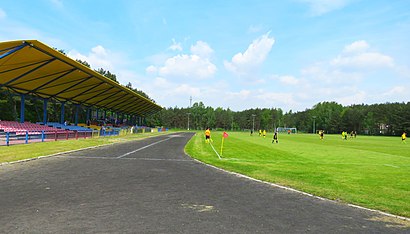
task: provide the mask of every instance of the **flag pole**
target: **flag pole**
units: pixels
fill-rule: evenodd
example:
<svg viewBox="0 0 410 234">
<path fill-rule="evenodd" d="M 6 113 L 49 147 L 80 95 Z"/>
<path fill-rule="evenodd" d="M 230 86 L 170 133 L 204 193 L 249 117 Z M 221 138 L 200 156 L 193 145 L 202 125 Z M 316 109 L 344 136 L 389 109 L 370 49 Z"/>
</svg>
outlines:
<svg viewBox="0 0 410 234">
<path fill-rule="evenodd" d="M 223 149 L 224 139 L 226 137 L 222 137 L 221 150 L 220 156 L 221 155 L 222 156 Z"/>
</svg>

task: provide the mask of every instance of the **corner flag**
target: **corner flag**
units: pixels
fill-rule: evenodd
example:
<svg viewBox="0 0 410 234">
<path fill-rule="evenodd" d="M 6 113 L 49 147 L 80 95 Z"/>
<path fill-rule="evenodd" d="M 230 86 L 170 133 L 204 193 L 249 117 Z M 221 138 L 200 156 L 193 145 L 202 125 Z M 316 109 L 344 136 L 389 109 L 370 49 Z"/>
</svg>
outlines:
<svg viewBox="0 0 410 234">
<path fill-rule="evenodd" d="M 224 139 L 228 137 L 228 134 L 225 132 L 224 132 L 222 137 L 221 150 L 221 155 L 222 157 L 223 149 Z"/>
</svg>

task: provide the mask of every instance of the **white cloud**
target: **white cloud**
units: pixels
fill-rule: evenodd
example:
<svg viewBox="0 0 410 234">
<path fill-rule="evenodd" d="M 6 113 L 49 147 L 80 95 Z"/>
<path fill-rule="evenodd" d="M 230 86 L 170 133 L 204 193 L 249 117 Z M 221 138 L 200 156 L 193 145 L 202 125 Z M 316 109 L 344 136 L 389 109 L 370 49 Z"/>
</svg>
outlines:
<svg viewBox="0 0 410 234">
<path fill-rule="evenodd" d="M 173 90 L 173 94 L 176 95 L 180 95 L 185 96 L 184 97 L 189 95 L 190 96 L 197 96 L 195 97 L 201 96 L 201 92 L 200 88 L 194 87 L 187 84 L 182 84 L 178 86 Z"/>
<path fill-rule="evenodd" d="M 168 59 L 165 63 L 163 67 L 159 68 L 159 75 L 162 76 L 182 77 L 194 79 L 202 79 L 207 78 L 213 76 L 216 71 L 216 66 L 207 59 L 204 59 L 196 55 L 191 55 L 181 54 L 183 55 L 178 55 Z"/>
<path fill-rule="evenodd" d="M 364 79 L 371 73 L 375 71 L 384 71 L 382 70 L 392 71 L 395 66 L 393 58 L 378 52 L 369 51 L 371 46 L 364 40 L 354 42 L 346 46 L 341 53 L 334 58 L 329 60 L 330 61 L 319 62 L 301 70 L 301 76 L 311 80 L 321 81 L 320 85 L 332 85 L 351 84 L 355 84 Z"/>
<path fill-rule="evenodd" d="M 270 52 L 275 41 L 273 37 L 269 37 L 269 32 L 253 41 L 248 47 L 246 51 L 242 53 L 238 53 L 233 56 L 230 62 L 224 61 L 225 68 L 230 71 L 239 75 L 246 75 L 251 72 L 258 68 L 266 59 L 269 53 Z"/>
<path fill-rule="evenodd" d="M 309 5 L 310 10 L 310 14 L 313 16 L 319 16 L 327 13 L 333 11 L 340 9 L 344 7 L 348 4 L 350 0 L 300 0 L 300 1 Z"/>
<path fill-rule="evenodd" d="M 363 53 L 360 53 L 352 56 L 348 56 L 340 55 L 331 61 L 331 65 L 339 67 L 351 68 L 355 69 L 366 68 L 380 68 L 393 67 L 394 65 L 394 59 L 389 56 L 380 53 L 374 52 L 367 52 Z"/>
<path fill-rule="evenodd" d="M 346 89 L 348 90 L 339 91 L 341 90 L 333 90 L 337 93 L 344 94 L 349 94 L 340 96 L 335 99 L 336 102 L 346 106 L 347 105 L 364 103 L 365 102 L 368 95 L 367 95 L 365 91 L 361 90 L 352 90 Z M 334 92 L 331 94 L 334 95 Z"/>
<path fill-rule="evenodd" d="M 301 70 L 301 76 L 310 81 L 315 83 L 315 85 L 320 86 L 332 85 L 353 84 L 359 81 L 363 78 L 363 74 L 359 73 L 360 72 L 344 71 L 343 69 L 339 69 L 335 67 L 332 67 L 329 63 L 324 62 L 320 63 L 317 63 L 305 68 Z"/>
<path fill-rule="evenodd" d="M 345 53 L 358 53 L 367 51 L 370 47 L 368 43 L 364 40 L 359 40 L 361 41 L 356 41 L 346 46 L 345 47 L 343 51 Z"/>
<path fill-rule="evenodd" d="M 406 94 L 406 88 L 403 86 L 396 86 L 387 91 L 382 94 L 382 96 L 388 97 L 402 95 Z"/>
<path fill-rule="evenodd" d="M 115 67 L 114 62 L 121 62 L 116 59 L 117 58 L 119 57 L 110 51 L 105 49 L 102 45 L 98 45 L 97 46 L 92 48 L 90 52 L 86 55 L 80 53 L 74 50 L 68 52 L 67 55 L 70 57 L 74 59 L 79 59 L 83 61 L 87 61 L 91 66 L 93 69 L 104 68 L 102 69 L 113 71 Z"/>
<path fill-rule="evenodd" d="M 298 85 L 300 81 L 296 78 L 293 76 L 285 75 L 287 76 L 281 76 L 278 78 L 280 82 L 286 85 Z"/>
<path fill-rule="evenodd" d="M 196 44 L 191 46 L 190 50 L 192 54 L 197 55 L 203 58 L 210 58 L 210 57 L 213 53 L 214 52 L 212 48 L 205 42 L 201 41 L 197 41 Z"/>
<path fill-rule="evenodd" d="M 173 51 L 182 51 L 183 49 L 181 45 L 182 44 L 178 42 L 178 43 L 174 40 L 176 39 L 172 39 L 173 44 L 167 49 L 169 49 Z"/>
<path fill-rule="evenodd" d="M 79 59 L 88 62 L 93 70 L 96 70 L 100 68 L 107 70 L 116 75 L 119 82 L 124 85 L 128 84 L 129 81 L 134 84 L 142 77 L 136 73 L 132 68 L 130 70 L 130 60 L 122 54 L 120 53 L 109 50 L 100 45 L 98 45 L 90 49 L 90 51 L 86 54 L 81 53 L 75 50 L 72 50 L 67 53 L 68 56 L 74 60 Z"/>
<path fill-rule="evenodd" d="M 164 77 L 185 78 L 197 80 L 198 79 L 203 79 L 211 77 L 216 73 L 217 69 L 216 65 L 211 62 L 209 58 L 213 52 L 213 49 L 206 43 L 202 41 L 197 41 L 195 45 L 191 46 L 191 54 L 180 54 L 170 58 L 167 58 L 162 66 L 157 66 L 151 65 L 146 68 L 146 72 L 153 74 L 156 72 L 158 76 Z"/>
<path fill-rule="evenodd" d="M 7 16 L 6 12 L 2 9 L 0 7 L 0 20 L 3 19 L 5 19 Z"/>
<path fill-rule="evenodd" d="M 151 65 L 150 66 L 146 68 L 146 73 L 149 74 L 156 74 L 157 72 L 157 68 L 155 66 Z"/>
<path fill-rule="evenodd" d="M 276 92 L 261 92 L 255 97 L 264 103 L 264 106 L 285 106 L 283 105 L 289 106 L 296 105 L 297 103 L 294 99 L 292 93 Z"/>
<path fill-rule="evenodd" d="M 226 96 L 224 97 L 228 99 L 239 100 L 245 100 L 249 98 L 252 92 L 249 90 L 242 90 L 238 92 L 227 92 Z"/>
</svg>

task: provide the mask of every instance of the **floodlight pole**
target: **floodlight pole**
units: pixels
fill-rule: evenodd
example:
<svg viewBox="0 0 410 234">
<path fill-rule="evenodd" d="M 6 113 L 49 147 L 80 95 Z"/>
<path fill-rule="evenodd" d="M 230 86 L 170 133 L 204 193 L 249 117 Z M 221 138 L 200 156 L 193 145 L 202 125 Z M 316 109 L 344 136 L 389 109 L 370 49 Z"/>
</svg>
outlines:
<svg viewBox="0 0 410 234">
<path fill-rule="evenodd" d="M 315 134 L 316 133 L 315 128 L 315 122 L 316 116 L 313 116 L 313 134 Z"/>
</svg>

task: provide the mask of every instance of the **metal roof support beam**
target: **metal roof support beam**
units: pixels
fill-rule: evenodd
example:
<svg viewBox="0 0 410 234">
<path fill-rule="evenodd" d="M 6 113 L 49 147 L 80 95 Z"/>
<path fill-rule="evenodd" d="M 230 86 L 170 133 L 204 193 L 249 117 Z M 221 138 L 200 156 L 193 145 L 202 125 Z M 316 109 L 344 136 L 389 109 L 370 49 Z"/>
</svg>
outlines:
<svg viewBox="0 0 410 234">
<path fill-rule="evenodd" d="M 66 64 L 70 66 L 74 66 L 73 65 L 62 59 L 58 58 L 54 55 L 53 54 L 46 51 L 40 48 L 39 48 L 32 44 L 30 44 L 31 47 L 51 57 L 53 57 Z M 77 70 L 79 70 L 89 75 L 91 76 L 89 77 L 94 77 L 99 80 L 104 81 L 102 82 L 108 83 L 99 77 L 94 75 L 88 71 L 84 69 L 84 70 L 80 68 Z M 105 79 L 109 80 L 108 78 Z"/>
<path fill-rule="evenodd" d="M 139 100 L 137 100 L 133 103 L 135 104 L 129 107 L 130 108 L 137 108 L 135 107 L 141 108 L 141 107 L 145 109 L 147 107 L 148 109 L 148 106 L 144 105 L 145 104 L 137 101 Z"/>
<path fill-rule="evenodd" d="M 115 87 L 112 87 L 106 90 L 102 90 L 104 91 L 100 92 L 93 96 L 83 101 L 84 102 L 86 102 L 102 94 L 103 93 L 108 91 L 114 88 Z"/>
<path fill-rule="evenodd" d="M 98 97 L 102 97 L 105 98 L 97 102 L 93 102 L 93 105 L 98 105 L 98 103 L 102 101 L 106 101 L 108 97 L 105 96 L 111 95 L 111 97 L 113 93 L 111 92 L 109 93 L 103 93 L 97 96 Z M 96 93 L 104 90 L 95 90 L 95 91 L 87 93 L 88 94 Z M 92 97 L 91 99 L 95 98 L 97 97 Z M 107 91 L 110 89 L 106 90 Z"/>
<path fill-rule="evenodd" d="M 19 46 L 13 48 L 9 48 L 12 49 L 2 54 L 0 54 L 0 59 L 2 59 L 16 52 L 21 49 L 22 49 L 28 45 L 28 43 L 24 42 L 23 43 L 23 44 Z"/>
<path fill-rule="evenodd" d="M 111 101 L 110 102 L 109 104 L 111 105 L 107 105 L 106 104 L 107 108 L 111 108 L 117 105 L 116 103 L 117 101 L 121 101 L 122 98 L 123 100 L 123 98 L 128 96 L 128 94 L 126 94 L 122 95 L 122 96 L 115 99 Z"/>
<path fill-rule="evenodd" d="M 118 107 L 115 109 L 121 110 L 121 108 L 123 108 L 125 106 L 130 105 L 130 102 L 126 102 L 121 105 L 115 107 Z"/>
<path fill-rule="evenodd" d="M 68 70 L 66 71 L 61 71 L 49 74 L 42 76 L 36 77 L 32 79 L 27 80 L 20 82 L 15 83 L 12 85 L 16 85 L 14 86 L 18 85 L 34 81 L 38 81 L 37 80 L 46 78 L 56 75 L 70 71 Z"/>
<path fill-rule="evenodd" d="M 72 85 L 65 89 L 57 93 L 50 97 L 56 97 L 61 94 L 77 86 L 86 81 L 87 81 L 88 78 L 91 78 L 89 77 L 84 78 L 82 81 L 81 81 L 73 85 Z"/>
<path fill-rule="evenodd" d="M 60 86 L 64 86 L 68 84 L 70 84 L 80 81 L 84 80 L 82 79 L 90 78 L 92 77 L 84 77 L 77 79 L 73 80 L 69 80 L 69 81 L 53 85 L 51 85 L 43 89 L 47 89 L 54 88 Z"/>
<path fill-rule="evenodd" d="M 136 107 L 140 107 L 139 103 L 135 103 L 134 105 L 126 106 L 126 108 L 120 109 L 122 111 L 127 113 L 135 113 L 140 114 L 144 113 L 145 109 L 147 109 L 150 107 L 142 106 L 144 108 L 139 108 L 138 112 L 134 111 L 135 112 L 132 112 L 132 109 L 135 109 Z"/>
<path fill-rule="evenodd" d="M 103 84 L 105 83 L 103 82 L 101 82 L 96 85 L 92 85 L 91 88 L 88 89 L 70 98 L 73 99 L 74 99 L 87 93 L 93 89 L 98 87 L 102 85 Z"/>
<path fill-rule="evenodd" d="M 50 60 L 46 60 L 42 61 L 38 61 L 28 64 L 25 65 L 20 67 L 14 68 L 0 72 L 0 74 L 1 74 L 17 70 L 28 67 L 35 65 L 44 63 L 45 62 L 49 61 Z"/>
<path fill-rule="evenodd" d="M 80 95 L 76 95 L 75 97 L 80 97 L 80 96 L 93 94 L 101 91 L 105 89 L 95 89 L 97 90 L 90 91 Z M 85 86 L 88 87 L 93 86 L 95 85 L 91 85 L 89 86 Z"/>
<path fill-rule="evenodd" d="M 0 84 L 0 88 L 4 86 L 6 86 L 14 82 L 31 73 L 45 66 L 54 61 L 55 61 L 55 58 L 51 59 L 44 63 L 34 68 L 19 76 L 3 84 Z"/>
<path fill-rule="evenodd" d="M 121 90 L 120 90 L 116 92 L 107 97 L 106 98 L 95 103 L 93 104 L 96 105 L 105 100 L 111 98 L 111 97 L 116 95 L 121 92 L 123 91 Z"/>
<path fill-rule="evenodd" d="M 53 82 L 57 81 L 57 80 L 62 78 L 67 75 L 73 72 L 74 70 L 75 72 L 75 69 L 71 69 L 73 70 L 70 70 L 59 76 L 49 81 L 44 84 L 37 87 L 30 92 L 30 93 L 34 93 L 44 87 Z"/>
</svg>

